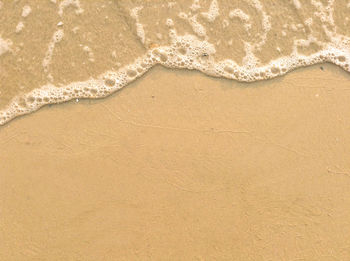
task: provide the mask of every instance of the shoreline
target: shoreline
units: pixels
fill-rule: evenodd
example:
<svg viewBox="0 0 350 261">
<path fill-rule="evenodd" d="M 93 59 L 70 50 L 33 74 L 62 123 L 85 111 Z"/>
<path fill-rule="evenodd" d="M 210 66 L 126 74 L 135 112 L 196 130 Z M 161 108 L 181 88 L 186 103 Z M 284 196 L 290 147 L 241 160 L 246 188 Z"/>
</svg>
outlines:
<svg viewBox="0 0 350 261">
<path fill-rule="evenodd" d="M 45 259 L 55 260 L 138 259 L 220 259 L 224 260 L 258 258 L 291 260 L 300 258 L 311 259 L 331 255 L 346 261 L 350 256 L 343 246 L 350 241 L 348 232 L 350 214 L 349 169 L 350 139 L 349 135 L 350 103 L 349 74 L 332 65 L 323 65 L 323 71 L 317 66 L 306 68 L 266 82 L 253 84 L 241 83 L 204 76 L 200 72 L 178 71 L 174 72 L 160 67 L 155 68 L 140 81 L 136 81 L 122 91 L 102 100 L 85 100 L 76 104 L 72 102 L 48 108 L 10 122 L 0 129 L 0 151 L 1 173 L 0 192 L 2 215 L 1 223 L 3 243 L 0 247 L 0 258 L 8 260 L 22 260 Z"/>
<path fill-rule="evenodd" d="M 49 105 L 58 105 L 77 99 L 81 100 L 84 99 L 104 99 L 126 87 L 134 82 L 140 80 L 153 69 L 160 66 L 168 70 L 174 70 L 172 71 L 182 70 L 193 71 L 201 73 L 208 77 L 212 77 L 225 80 L 233 81 L 241 83 L 257 83 L 267 81 L 284 76 L 297 70 L 310 67 L 330 64 L 340 68 L 344 71 L 350 73 L 346 69 L 339 64 L 337 64 L 333 61 L 322 61 L 313 63 L 300 67 L 296 67 L 281 73 L 280 75 L 272 76 L 265 79 L 259 79 L 252 81 L 247 81 L 236 79 L 231 79 L 222 75 L 217 75 L 206 72 L 196 68 L 188 69 L 190 68 L 172 68 L 166 66 L 158 62 L 146 69 L 141 75 L 137 75 L 129 80 L 128 83 L 126 79 L 129 66 L 115 72 L 113 71 L 108 71 L 102 74 L 97 78 L 77 82 L 73 82 L 63 87 L 57 87 L 51 84 L 45 85 L 38 89 L 35 89 L 29 93 L 14 98 L 9 104 L 7 109 L 0 111 L 0 115 L 4 116 L 7 112 L 11 113 L 8 119 L 0 119 L 0 127 L 5 125 L 9 122 L 18 117 L 28 114 L 34 113 L 44 106 Z M 25 100 L 30 98 L 35 97 L 41 101 L 34 100 L 30 106 L 35 106 L 32 108 L 27 108 L 22 112 L 16 112 L 11 108 L 20 108 L 21 100 Z M 99 94 L 87 92 L 84 96 L 78 92 L 74 93 L 71 91 L 80 90 L 87 87 L 93 89 L 100 89 L 98 88 L 103 85 L 107 93 Z M 45 96 L 52 96 L 51 92 L 57 94 L 59 102 L 45 101 Z M 64 92 L 68 91 L 71 93 L 72 97 L 64 97 Z M 111 79 L 115 83 L 111 86 L 105 83 Z M 143 59 L 137 59 L 136 64 L 141 63 Z M 26 105 L 29 102 L 23 101 Z"/>
</svg>

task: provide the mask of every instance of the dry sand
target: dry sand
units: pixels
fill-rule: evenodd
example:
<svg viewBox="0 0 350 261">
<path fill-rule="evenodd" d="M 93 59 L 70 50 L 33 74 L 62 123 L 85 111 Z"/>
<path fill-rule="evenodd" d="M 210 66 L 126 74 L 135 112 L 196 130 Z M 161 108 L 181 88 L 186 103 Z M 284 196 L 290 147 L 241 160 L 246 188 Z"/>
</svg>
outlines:
<svg viewBox="0 0 350 261">
<path fill-rule="evenodd" d="M 108 98 L 101 100 L 85 100 L 44 108 L 36 113 L 15 119 L 0 129 L 0 162 L 1 168 L 0 191 L 0 260 L 228 260 L 343 261 L 350 260 L 350 75 L 331 64 L 297 70 L 287 75 L 269 81 L 246 84 L 208 77 L 196 72 L 167 70 L 159 67 L 153 69 L 144 77 Z"/>
</svg>

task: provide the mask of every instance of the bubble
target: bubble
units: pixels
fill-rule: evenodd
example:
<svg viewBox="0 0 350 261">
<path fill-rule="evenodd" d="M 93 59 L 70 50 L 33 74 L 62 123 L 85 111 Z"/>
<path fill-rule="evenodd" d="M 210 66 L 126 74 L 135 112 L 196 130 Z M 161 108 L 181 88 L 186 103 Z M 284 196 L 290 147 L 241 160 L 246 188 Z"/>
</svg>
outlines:
<svg viewBox="0 0 350 261">
<path fill-rule="evenodd" d="M 20 99 L 19 97 L 18 104 L 19 106 L 23 107 L 27 107 L 27 103 L 25 99 L 22 97 Z"/>
<path fill-rule="evenodd" d="M 225 66 L 224 69 L 224 70 L 230 74 L 233 74 L 234 70 L 233 68 L 229 66 Z"/>
<path fill-rule="evenodd" d="M 338 61 L 343 62 L 347 61 L 345 60 L 347 59 L 343 56 L 339 56 L 337 57 Z"/>
<path fill-rule="evenodd" d="M 278 74 L 280 71 L 281 70 L 277 67 L 273 67 L 270 69 L 273 74 Z"/>
<path fill-rule="evenodd" d="M 115 80 L 111 79 L 107 78 L 109 79 L 105 79 L 104 83 L 106 83 L 104 84 L 110 87 L 113 87 L 115 84 Z"/>
<path fill-rule="evenodd" d="M 27 102 L 31 104 L 32 103 L 34 103 L 35 99 L 33 96 L 29 96 L 27 99 Z"/>
<path fill-rule="evenodd" d="M 128 70 L 127 71 L 127 75 L 131 78 L 135 77 L 137 74 L 135 70 L 130 69 Z"/>
<path fill-rule="evenodd" d="M 178 47 L 178 52 L 182 55 L 186 55 L 187 51 L 185 48 L 181 47 L 179 49 Z"/>
<path fill-rule="evenodd" d="M 168 60 L 168 56 L 166 54 L 162 53 L 160 55 L 160 59 L 162 62 L 166 62 Z"/>
</svg>

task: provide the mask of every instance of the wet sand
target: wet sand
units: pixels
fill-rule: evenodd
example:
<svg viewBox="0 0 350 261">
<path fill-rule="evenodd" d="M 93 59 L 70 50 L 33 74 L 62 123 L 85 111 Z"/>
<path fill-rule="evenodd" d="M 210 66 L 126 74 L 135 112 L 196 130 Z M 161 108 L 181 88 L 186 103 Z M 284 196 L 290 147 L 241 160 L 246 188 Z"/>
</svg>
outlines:
<svg viewBox="0 0 350 261">
<path fill-rule="evenodd" d="M 0 127 L 0 162 L 1 168 L 0 191 L 0 260 L 289 260 L 310 260 L 325 261 L 350 259 L 350 99 L 349 74 L 330 64 L 301 69 L 272 80 L 247 84 L 209 77 L 197 72 L 171 70 L 155 67 L 142 78 L 106 99 L 74 102 L 42 108 L 38 112 L 18 118 Z"/>
<path fill-rule="evenodd" d="M 168 68 L 197 70 L 211 76 L 247 82 L 269 79 L 283 75 L 297 68 L 328 62 L 337 65 L 350 73 L 350 3 L 343 0 L 316 1 L 316 0 L 299 2 L 299 0 L 277 2 L 253 0 L 236 1 L 224 0 L 200 0 L 154 1 L 132 0 L 118 1 L 114 0 L 86 1 L 75 0 L 49 1 L 0 1 L 0 126 L 18 116 L 33 112 L 45 105 L 60 103 L 80 98 L 101 98 L 119 90 L 143 75 L 154 66 L 161 65 Z"/>
</svg>

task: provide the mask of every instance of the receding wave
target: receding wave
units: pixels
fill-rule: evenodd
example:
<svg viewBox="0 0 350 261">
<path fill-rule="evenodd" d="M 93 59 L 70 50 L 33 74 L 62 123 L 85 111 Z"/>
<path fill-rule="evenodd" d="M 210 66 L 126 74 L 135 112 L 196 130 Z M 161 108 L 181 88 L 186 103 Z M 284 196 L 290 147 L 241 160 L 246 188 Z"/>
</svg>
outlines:
<svg viewBox="0 0 350 261">
<path fill-rule="evenodd" d="M 260 1 L 256 0 L 236 1 L 180 1 L 164 2 L 152 1 L 145 3 L 141 1 L 97 2 L 92 6 L 84 2 L 64 0 L 58 3 L 53 1 L 53 9 L 57 9 L 57 23 L 43 53 L 41 63 L 41 71 L 44 76 L 41 85 L 13 95 L 0 111 L 0 124 L 4 124 L 19 115 L 30 113 L 46 104 L 63 102 L 79 98 L 99 98 L 104 97 L 120 89 L 141 76 L 155 65 L 159 64 L 169 68 L 177 68 L 201 71 L 207 75 L 248 82 L 268 79 L 282 75 L 296 68 L 324 62 L 334 63 L 350 73 L 350 39 L 349 34 L 350 2 L 333 0 L 323 1 L 312 0 L 307 3 L 295 1 Z M 83 60 L 83 64 L 98 64 L 99 54 L 97 50 L 98 40 L 90 40 L 96 32 L 93 27 L 88 29 L 81 25 L 85 15 L 90 12 L 99 15 L 96 8 L 101 9 L 111 7 L 106 11 L 107 15 L 100 12 L 106 24 L 102 28 L 109 28 L 105 33 L 113 34 L 119 30 L 118 39 L 114 39 L 110 48 L 100 52 L 109 52 L 117 61 L 117 65 L 87 79 L 65 81 L 55 79 L 61 70 L 54 72 L 55 57 L 55 53 L 65 39 L 74 36 L 81 30 L 90 44 L 86 45 L 70 40 L 66 43 L 79 45 L 86 56 Z M 0 55 L 16 56 L 15 39 L 0 37 Z M 35 16 L 29 5 L 22 8 L 22 17 L 15 28 L 16 34 L 20 34 L 25 24 L 25 18 L 30 15 Z M 65 16 L 70 16 L 71 21 L 77 19 L 76 24 L 64 22 Z M 138 46 L 138 52 L 134 51 L 133 44 Z M 113 26 L 117 25 L 124 26 L 122 30 Z M 115 51 L 113 44 L 121 47 Z M 124 51 L 119 51 L 129 45 Z M 7 64 L 1 64 L 5 69 Z M 99 66 L 104 69 L 105 64 Z"/>
</svg>

